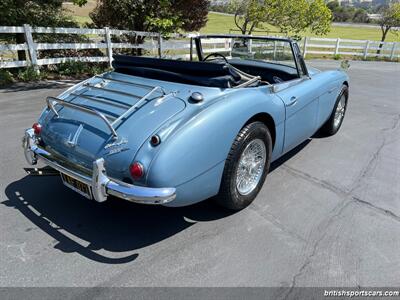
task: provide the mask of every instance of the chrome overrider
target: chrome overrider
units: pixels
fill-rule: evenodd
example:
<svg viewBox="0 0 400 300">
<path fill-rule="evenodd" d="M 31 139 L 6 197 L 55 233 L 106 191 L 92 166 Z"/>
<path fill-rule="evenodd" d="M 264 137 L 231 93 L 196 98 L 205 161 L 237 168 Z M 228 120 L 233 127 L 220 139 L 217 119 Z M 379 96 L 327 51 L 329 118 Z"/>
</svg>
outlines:
<svg viewBox="0 0 400 300">
<path fill-rule="evenodd" d="M 108 196 L 111 195 L 133 202 L 145 204 L 162 204 L 170 202 L 176 198 L 176 188 L 154 188 L 138 186 L 125 183 L 115 179 L 109 178 L 106 174 L 106 170 L 104 164 L 104 159 L 100 158 L 93 162 L 93 170 L 92 177 L 87 176 L 69 169 L 56 162 L 52 156 L 52 154 L 38 146 L 38 140 L 34 133 L 32 128 L 26 130 L 23 139 L 23 144 L 24 152 L 27 162 L 32 165 L 35 165 L 40 158 L 44 163 L 60 172 L 65 174 L 90 186 L 92 190 L 93 198 L 100 203 L 106 201 Z"/>
</svg>

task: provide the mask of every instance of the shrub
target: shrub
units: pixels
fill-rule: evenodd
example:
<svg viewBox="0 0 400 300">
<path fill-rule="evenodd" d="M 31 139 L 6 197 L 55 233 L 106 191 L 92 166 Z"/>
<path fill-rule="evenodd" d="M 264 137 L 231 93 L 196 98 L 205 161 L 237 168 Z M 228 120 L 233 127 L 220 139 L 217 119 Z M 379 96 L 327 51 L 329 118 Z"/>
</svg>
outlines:
<svg viewBox="0 0 400 300">
<path fill-rule="evenodd" d="M 0 86 L 3 86 L 11 83 L 15 81 L 14 80 L 12 73 L 5 69 L 0 69 Z"/>
<path fill-rule="evenodd" d="M 79 61 L 68 61 L 66 62 L 58 65 L 57 68 L 56 72 L 61 75 L 64 76 L 71 76 L 88 75 L 92 75 L 101 73 L 107 70 L 108 68 L 105 64 L 91 63 Z"/>
<path fill-rule="evenodd" d="M 340 54 L 335 54 L 333 57 L 334 60 L 340 60 L 342 58 Z"/>
<path fill-rule="evenodd" d="M 69 76 L 80 75 L 88 72 L 89 69 L 87 63 L 86 63 L 79 61 L 68 61 L 66 62 L 58 65 L 58 72 L 60 75 Z"/>
<path fill-rule="evenodd" d="M 36 81 L 42 79 L 43 74 L 42 73 L 40 74 L 31 66 L 28 67 L 18 71 L 17 76 L 18 79 L 25 82 L 30 81 Z"/>
</svg>

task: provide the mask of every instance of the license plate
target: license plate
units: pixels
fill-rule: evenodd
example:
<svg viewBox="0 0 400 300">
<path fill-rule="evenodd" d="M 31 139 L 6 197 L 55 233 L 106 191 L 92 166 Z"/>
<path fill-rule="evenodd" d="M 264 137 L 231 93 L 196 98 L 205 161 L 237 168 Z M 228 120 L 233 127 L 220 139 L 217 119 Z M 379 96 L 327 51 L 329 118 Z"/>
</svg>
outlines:
<svg viewBox="0 0 400 300">
<path fill-rule="evenodd" d="M 76 192 L 89 199 L 92 199 L 92 194 L 90 186 L 65 174 L 61 173 L 61 177 L 64 185 L 70 188 Z"/>
</svg>

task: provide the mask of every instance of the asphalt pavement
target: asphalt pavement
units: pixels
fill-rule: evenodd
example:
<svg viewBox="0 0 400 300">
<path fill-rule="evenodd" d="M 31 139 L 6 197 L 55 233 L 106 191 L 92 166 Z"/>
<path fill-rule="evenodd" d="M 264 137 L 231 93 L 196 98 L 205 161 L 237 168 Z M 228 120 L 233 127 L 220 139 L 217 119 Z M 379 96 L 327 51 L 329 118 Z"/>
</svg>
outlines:
<svg viewBox="0 0 400 300">
<path fill-rule="evenodd" d="M 68 87 L 54 82 L 27 85 L 23 84 L 0 90 L 0 286 L 88 286 L 118 286 L 229 287 L 233 286 L 282 287 L 282 297 L 292 293 L 291 287 L 354 287 L 358 286 L 381 287 L 400 287 L 400 64 L 381 62 L 352 62 L 349 72 L 351 78 L 349 107 L 342 128 L 337 135 L 327 138 L 314 137 L 301 145 L 274 164 L 265 184 L 255 202 L 249 207 L 237 213 L 224 211 L 210 201 L 183 208 L 172 208 L 138 205 L 115 199 L 101 204 L 90 201 L 63 186 L 59 177 L 29 177 L 22 168 L 27 167 L 21 147 L 21 137 L 24 129 L 31 126 L 44 106 L 46 96 L 55 96 Z M 308 61 L 311 66 L 326 69 L 339 66 L 339 61 Z"/>
</svg>

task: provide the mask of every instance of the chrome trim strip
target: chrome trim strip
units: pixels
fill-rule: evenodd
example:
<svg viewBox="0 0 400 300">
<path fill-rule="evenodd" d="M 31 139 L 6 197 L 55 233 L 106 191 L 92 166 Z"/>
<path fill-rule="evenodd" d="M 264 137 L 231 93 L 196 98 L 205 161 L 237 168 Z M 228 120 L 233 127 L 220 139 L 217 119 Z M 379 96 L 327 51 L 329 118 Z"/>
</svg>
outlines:
<svg viewBox="0 0 400 300">
<path fill-rule="evenodd" d="M 138 186 L 121 182 L 107 176 L 103 158 L 97 159 L 93 164 L 93 173 L 92 177 L 87 176 L 71 170 L 61 165 L 52 159 L 51 153 L 37 146 L 37 140 L 32 129 L 26 129 L 23 140 L 23 145 L 25 153 L 33 156 L 35 160 L 27 160 L 29 164 L 36 164 L 38 158 L 42 159 L 44 163 L 58 171 L 65 174 L 90 186 L 91 187 L 93 196 L 96 201 L 101 202 L 106 201 L 108 196 L 112 195 L 131 202 L 146 204 L 162 204 L 170 202 L 174 200 L 176 196 L 176 188 L 154 188 Z"/>
<path fill-rule="evenodd" d="M 235 89 L 242 88 L 250 85 L 261 80 L 261 77 L 259 76 L 257 76 L 237 86 L 233 87 Z"/>
<path fill-rule="evenodd" d="M 155 86 L 151 91 L 146 94 L 134 105 L 126 111 L 115 120 L 113 121 L 111 125 L 113 126 L 123 119 L 129 115 L 134 111 L 154 93 L 158 90 L 160 90 L 164 97 L 166 93 L 165 92 L 162 87 L 158 86 Z"/>
<path fill-rule="evenodd" d="M 98 87 L 89 83 L 86 83 L 81 86 L 92 89 L 100 90 L 108 92 L 113 93 L 119 94 L 125 96 L 132 97 L 140 99 L 142 97 L 137 95 L 125 92 L 116 90 L 115 89 L 111 89 L 103 87 Z M 130 106 L 129 104 L 128 106 Z"/>
<path fill-rule="evenodd" d="M 123 109 L 127 109 L 131 107 L 131 105 L 118 101 L 109 99 L 104 97 L 98 96 L 100 97 L 95 97 L 87 95 L 82 94 L 84 93 L 79 94 L 74 92 L 71 92 L 69 95 L 74 97 L 75 98 L 70 101 L 76 100 L 75 99 L 80 97 L 81 98 L 106 104 L 115 106 Z"/>
<path fill-rule="evenodd" d="M 54 102 L 61 105 L 79 110 L 99 117 L 100 118 L 104 121 L 114 137 L 114 139 L 118 137 L 117 133 L 110 122 L 108 120 L 103 114 L 95 110 L 82 105 L 80 105 L 62 100 L 58 98 L 54 97 L 47 97 L 46 100 L 48 106 L 57 116 L 58 118 L 59 114 L 54 107 Z"/>
<path fill-rule="evenodd" d="M 131 85 L 143 88 L 150 89 L 154 88 L 154 86 L 147 85 L 139 83 L 132 82 L 124 80 L 117 79 L 108 77 L 104 77 L 99 75 L 96 75 L 95 78 L 99 78 L 99 79 L 111 81 L 120 83 L 125 84 Z"/>
</svg>

